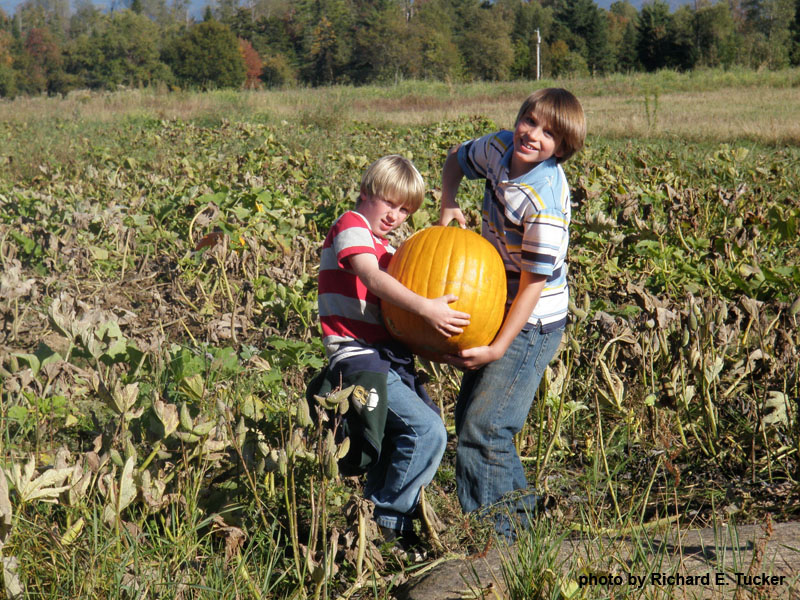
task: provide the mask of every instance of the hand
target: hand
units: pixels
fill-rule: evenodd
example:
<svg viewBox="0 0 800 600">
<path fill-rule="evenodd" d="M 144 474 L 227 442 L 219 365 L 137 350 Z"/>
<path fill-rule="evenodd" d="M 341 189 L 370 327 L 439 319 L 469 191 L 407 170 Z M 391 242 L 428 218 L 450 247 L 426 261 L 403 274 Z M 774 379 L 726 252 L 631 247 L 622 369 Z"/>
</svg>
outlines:
<svg viewBox="0 0 800 600">
<path fill-rule="evenodd" d="M 428 299 L 420 314 L 426 322 L 438 332 L 445 337 L 449 337 L 461 333 L 464 327 L 468 326 L 470 322 L 470 314 L 454 310 L 448 306 L 450 303 L 454 302 L 459 298 L 451 293 L 438 298 Z"/>
<path fill-rule="evenodd" d="M 439 219 L 438 225 L 447 226 L 454 218 L 462 229 L 466 228 L 466 220 L 460 208 L 458 207 L 446 208 L 443 206 L 441 210 L 440 221 Z"/>
<path fill-rule="evenodd" d="M 481 367 L 500 358 L 502 354 L 496 346 L 490 345 L 476 347 L 463 350 L 456 355 L 445 355 L 444 358 L 446 362 L 460 368 L 465 369 L 473 370 Z"/>
</svg>

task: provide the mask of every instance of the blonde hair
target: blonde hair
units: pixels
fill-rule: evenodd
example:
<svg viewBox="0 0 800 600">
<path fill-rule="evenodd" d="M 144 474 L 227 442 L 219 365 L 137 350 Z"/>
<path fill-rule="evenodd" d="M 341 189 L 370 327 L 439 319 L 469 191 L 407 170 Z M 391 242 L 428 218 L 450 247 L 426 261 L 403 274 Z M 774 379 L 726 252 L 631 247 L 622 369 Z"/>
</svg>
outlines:
<svg viewBox="0 0 800 600">
<path fill-rule="evenodd" d="M 422 204 L 425 193 L 425 185 L 422 177 L 412 162 L 403 156 L 394 154 L 379 158 L 368 167 L 362 178 L 360 191 L 362 196 L 378 197 L 387 199 L 406 208 L 411 213 L 415 212 Z"/>
<path fill-rule="evenodd" d="M 523 103 L 516 118 L 515 125 L 528 114 L 533 114 L 545 121 L 557 136 L 561 138 L 561 142 L 557 150 L 559 154 L 556 158 L 559 163 L 567 160 L 583 147 L 586 134 L 586 125 L 584 112 L 578 99 L 570 92 L 561 88 L 545 88 L 536 91 L 529 96 Z"/>
</svg>

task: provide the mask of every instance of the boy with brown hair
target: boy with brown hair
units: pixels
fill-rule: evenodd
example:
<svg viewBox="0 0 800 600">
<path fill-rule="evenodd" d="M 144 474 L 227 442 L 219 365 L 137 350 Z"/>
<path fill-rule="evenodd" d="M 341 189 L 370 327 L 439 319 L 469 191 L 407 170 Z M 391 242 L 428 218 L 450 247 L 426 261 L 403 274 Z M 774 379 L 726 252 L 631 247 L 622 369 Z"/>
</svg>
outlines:
<svg viewBox="0 0 800 600">
<path fill-rule="evenodd" d="M 455 198 L 462 177 L 486 179 L 482 213 L 482 235 L 494 245 L 504 261 L 508 281 L 507 312 L 500 330 L 491 345 L 464 350 L 448 359 L 453 364 L 465 369 L 455 414 L 457 436 L 456 478 L 459 500 L 464 511 L 493 517 L 496 531 L 510 541 L 516 539 L 516 530 L 537 507 L 540 498 L 528 488 L 527 479 L 513 439 L 525 422 L 544 371 L 558 349 L 566 323 L 569 297 L 567 282 L 567 253 L 571 212 L 569 188 L 561 165 L 583 146 L 586 132 L 584 112 L 576 97 L 564 89 L 552 88 L 537 90 L 524 101 L 518 113 L 513 131 L 502 130 L 458 145 L 451 150 L 443 167 L 440 224 L 445 225 L 455 219 L 462 228 L 467 224 Z"/>
</svg>

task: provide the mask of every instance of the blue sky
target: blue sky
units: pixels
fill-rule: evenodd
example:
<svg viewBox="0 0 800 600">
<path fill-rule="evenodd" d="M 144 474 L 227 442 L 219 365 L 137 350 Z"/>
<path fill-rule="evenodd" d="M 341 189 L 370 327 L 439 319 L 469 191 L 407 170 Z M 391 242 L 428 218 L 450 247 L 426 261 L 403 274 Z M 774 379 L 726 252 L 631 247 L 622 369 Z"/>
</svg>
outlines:
<svg viewBox="0 0 800 600">
<path fill-rule="evenodd" d="M 203 8 L 215 0 L 190 0 L 191 12 L 197 15 L 202 14 Z M 13 14 L 16 6 L 25 0 L 0 0 L 0 6 L 7 15 Z M 667 0 L 673 10 L 680 5 L 689 3 L 692 0 Z M 615 1 L 613 0 L 595 0 L 599 7 L 607 8 Z M 645 0 L 630 0 L 635 7 L 640 8 Z M 96 2 L 96 4 L 104 4 L 104 2 Z"/>
</svg>

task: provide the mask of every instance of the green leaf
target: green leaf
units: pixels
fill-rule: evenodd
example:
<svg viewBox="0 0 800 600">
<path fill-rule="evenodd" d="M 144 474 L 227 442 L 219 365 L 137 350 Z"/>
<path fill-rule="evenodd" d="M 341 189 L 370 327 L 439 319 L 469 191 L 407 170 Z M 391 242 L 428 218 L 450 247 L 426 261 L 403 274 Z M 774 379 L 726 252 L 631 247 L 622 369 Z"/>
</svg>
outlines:
<svg viewBox="0 0 800 600">
<path fill-rule="evenodd" d="M 92 255 L 93 259 L 98 260 L 108 260 L 109 256 L 109 253 L 107 249 L 102 248 L 94 246 L 90 246 L 89 250 Z"/>
<path fill-rule="evenodd" d="M 27 419 L 29 414 L 29 410 L 26 406 L 16 405 L 11 407 L 7 411 L 7 417 L 11 420 L 16 421 L 20 423 L 24 423 Z"/>
<path fill-rule="evenodd" d="M 16 357 L 16 358 L 25 362 L 31 370 L 34 376 L 36 376 L 41 368 L 41 364 L 39 358 L 35 354 L 21 353 L 12 353 L 12 356 Z"/>
<path fill-rule="evenodd" d="M 42 342 L 40 342 L 35 352 L 36 357 L 40 360 L 40 369 L 44 368 L 48 365 L 63 360 L 61 355 Z"/>
<path fill-rule="evenodd" d="M 195 401 L 199 401 L 204 397 L 205 391 L 205 383 L 203 377 L 198 373 L 194 374 L 184 378 L 179 385 L 179 391 Z"/>
</svg>

